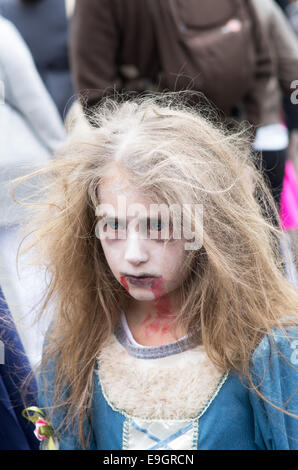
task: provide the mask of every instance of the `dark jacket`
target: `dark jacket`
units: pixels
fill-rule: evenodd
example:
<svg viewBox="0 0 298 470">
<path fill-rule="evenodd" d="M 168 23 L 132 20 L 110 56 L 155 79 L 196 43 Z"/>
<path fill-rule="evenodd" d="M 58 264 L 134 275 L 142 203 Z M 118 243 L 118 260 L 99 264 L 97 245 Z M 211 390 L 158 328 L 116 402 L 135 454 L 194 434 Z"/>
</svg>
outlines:
<svg viewBox="0 0 298 470">
<path fill-rule="evenodd" d="M 77 1 L 72 21 L 70 49 L 75 88 L 77 92 L 83 92 L 88 101 L 88 105 L 96 104 L 103 94 L 113 90 L 121 90 L 126 87 L 139 91 L 143 91 L 150 80 L 155 81 L 159 68 L 157 60 L 157 50 L 151 21 L 148 12 L 146 0 L 125 0 L 121 1 L 115 0 L 89 0 L 85 1 Z"/>
<path fill-rule="evenodd" d="M 68 27 L 64 0 L 44 0 L 31 4 L 24 5 L 20 0 L 0 0 L 0 13 L 15 24 L 28 46 L 34 59 L 36 67 L 55 103 L 59 111 L 61 116 L 63 116 L 74 93 L 69 63 L 68 50 Z"/>
<path fill-rule="evenodd" d="M 293 81 L 298 79 L 298 41 L 286 18 L 276 3 L 272 0 L 252 0 L 265 34 L 268 39 L 273 62 L 273 76 L 269 81 L 264 93 L 262 117 L 263 124 L 277 123 L 281 121 L 281 110 L 282 106 L 281 97 L 281 91 L 285 96 L 289 96 L 292 91 L 291 84 Z M 297 105 L 292 105 L 297 116 Z"/>
<path fill-rule="evenodd" d="M 37 386 L 35 380 L 32 380 L 26 394 L 26 402 L 24 405 L 22 389 L 25 380 L 31 372 L 31 368 L 7 305 L 0 287 L 0 352 L 0 441 L 0 450 L 37 450 L 39 446 L 39 442 L 33 434 L 34 426 L 22 416 L 22 412 L 25 406 L 31 406 L 36 405 L 37 395 Z"/>
<path fill-rule="evenodd" d="M 171 16 L 169 0 L 154 0 L 154 10 L 160 9 L 160 14 L 150 11 L 150 2 L 146 0 L 77 0 L 71 31 L 71 61 L 76 92 L 84 94 L 84 102 L 89 106 L 96 104 L 102 96 L 115 90 L 133 90 L 138 92 L 150 89 L 177 91 L 181 89 L 176 77 L 183 71 L 184 56 L 173 52 L 173 31 L 175 27 L 174 20 Z M 251 37 L 254 44 L 256 54 L 255 73 L 255 80 L 248 93 L 243 98 L 243 103 L 238 103 L 240 108 L 244 103 L 247 119 L 254 124 L 260 124 L 259 105 L 266 81 L 270 78 L 272 68 L 269 47 L 253 12 Z M 227 114 L 231 113 L 235 103 L 231 103 L 230 109 L 223 109 L 217 99 L 220 93 L 222 97 L 228 92 L 216 82 L 216 92 L 206 96 L 210 100 Z M 189 1 L 190 8 L 195 9 L 197 15 L 199 2 Z M 192 76 L 182 89 L 191 88 Z M 219 8 L 223 2 L 217 2 Z M 233 64 L 236 70 L 239 64 Z M 188 17 L 193 14 L 188 10 Z M 243 82 L 238 85 L 243 87 Z"/>
</svg>

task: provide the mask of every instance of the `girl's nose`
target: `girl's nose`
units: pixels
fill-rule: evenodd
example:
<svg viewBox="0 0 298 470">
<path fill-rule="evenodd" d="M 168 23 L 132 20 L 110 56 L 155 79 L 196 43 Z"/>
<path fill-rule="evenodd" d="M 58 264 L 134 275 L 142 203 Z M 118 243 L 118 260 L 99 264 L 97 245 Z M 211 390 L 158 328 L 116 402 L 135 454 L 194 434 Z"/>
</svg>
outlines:
<svg viewBox="0 0 298 470">
<path fill-rule="evenodd" d="M 148 251 L 146 249 L 146 240 L 139 239 L 137 236 L 128 236 L 127 239 L 126 243 L 125 256 L 125 260 L 130 263 L 135 265 L 139 265 L 140 263 L 144 263 L 148 261 L 149 257 Z"/>
</svg>

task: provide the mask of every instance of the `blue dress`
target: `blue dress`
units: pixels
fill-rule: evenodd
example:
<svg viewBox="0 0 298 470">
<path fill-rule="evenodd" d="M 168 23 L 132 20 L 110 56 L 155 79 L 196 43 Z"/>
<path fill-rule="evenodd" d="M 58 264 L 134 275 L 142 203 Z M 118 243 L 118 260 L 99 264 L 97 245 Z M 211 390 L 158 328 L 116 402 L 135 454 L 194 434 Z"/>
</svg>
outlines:
<svg viewBox="0 0 298 470">
<path fill-rule="evenodd" d="M 131 450 L 135 449 L 152 450 L 188 450 L 192 449 L 209 450 L 257 450 L 261 449 L 276 450 L 298 449 L 298 419 L 282 412 L 278 408 L 284 409 L 288 412 L 298 415 L 298 337 L 296 328 L 290 328 L 287 338 L 278 329 L 274 334 L 275 343 L 266 335 L 255 351 L 251 361 L 251 370 L 254 384 L 259 385 L 258 389 L 272 404 L 260 398 L 244 377 L 232 371 L 219 375 L 206 400 L 198 405 L 197 411 L 191 415 L 180 415 L 178 419 L 143 416 L 140 408 L 135 412 L 117 406 L 117 389 L 119 389 L 119 401 L 123 401 L 121 391 L 127 382 L 122 366 L 118 368 L 119 372 L 114 384 L 109 381 L 109 367 L 102 373 L 100 360 L 94 374 L 94 393 L 91 413 L 93 425 L 92 430 L 85 420 L 85 434 L 90 436 L 88 450 Z M 151 364 L 169 356 L 173 358 L 173 368 L 184 354 L 189 354 L 183 341 L 159 347 L 146 347 L 140 352 L 125 339 L 120 327 L 111 340 L 112 347 L 118 348 L 114 362 L 121 365 L 121 356 L 130 355 L 129 361 L 135 361 L 136 375 L 139 365 L 145 370 L 147 360 Z M 58 435 L 59 449 L 64 450 L 81 449 L 76 428 L 71 431 L 64 430 Z M 44 379 L 53 384 L 54 369 L 53 361 L 40 377 L 39 407 L 46 407 L 51 404 L 51 390 L 47 390 L 47 401 L 43 391 Z M 53 426 L 56 430 L 63 418 L 64 410 L 60 408 L 50 415 Z M 138 383 L 134 390 L 137 396 Z M 190 404 L 196 409 L 196 402 Z M 128 390 L 127 403 L 130 403 Z M 159 356 L 153 356 L 156 350 Z"/>
</svg>

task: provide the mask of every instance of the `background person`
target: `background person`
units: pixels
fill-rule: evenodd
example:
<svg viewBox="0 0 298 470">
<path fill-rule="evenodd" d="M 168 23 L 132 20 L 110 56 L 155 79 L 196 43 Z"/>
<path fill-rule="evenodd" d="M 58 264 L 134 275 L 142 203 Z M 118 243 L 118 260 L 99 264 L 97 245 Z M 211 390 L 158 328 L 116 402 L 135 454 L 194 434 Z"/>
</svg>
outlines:
<svg viewBox="0 0 298 470">
<path fill-rule="evenodd" d="M 239 116 L 244 111 L 245 117 L 254 125 L 260 125 L 259 108 L 265 84 L 271 73 L 271 62 L 268 45 L 250 0 L 235 2 L 228 0 L 202 0 L 198 3 L 189 1 L 171 2 L 167 0 L 124 0 L 120 2 L 105 0 L 77 0 L 71 28 L 70 54 L 76 92 L 79 96 L 86 110 L 99 103 L 103 96 L 124 90 L 138 93 L 149 91 L 178 91 L 187 89 L 201 92 L 209 99 L 211 103 L 220 109 L 223 117 Z"/>
<path fill-rule="evenodd" d="M 13 22 L 22 36 L 30 50 L 35 62 L 36 67 L 45 85 L 56 105 L 62 118 L 66 115 L 74 99 L 74 93 L 72 76 L 69 65 L 68 38 L 68 14 L 71 15 L 73 6 L 69 1 L 59 0 L 0 0 L 0 13 L 9 20 Z"/>
<path fill-rule="evenodd" d="M 24 264 L 18 266 L 23 268 L 18 271 L 16 258 L 19 244 L 23 236 L 21 230 L 22 224 L 27 222 L 24 211 L 24 207 L 14 202 L 12 198 L 12 188 L 11 181 L 15 178 L 39 169 L 51 159 L 53 153 L 65 138 L 64 126 L 56 107 L 45 87 L 36 69 L 30 52 L 24 41 L 13 24 L 0 16 L 0 77 L 1 85 L 0 126 L 0 186 L 1 190 L 0 201 L 0 265 L 1 285 L 15 321 L 19 330 L 25 349 L 30 359 L 34 363 L 40 359 L 42 338 L 39 329 L 32 326 L 34 314 L 31 310 L 38 301 L 45 286 L 42 272 L 32 271 Z M 24 202 L 34 201 L 35 192 L 42 191 L 44 181 L 41 176 L 35 180 L 34 185 L 23 186 L 16 193 L 16 198 Z"/>
<path fill-rule="evenodd" d="M 269 43 L 271 54 L 273 61 L 273 73 L 272 77 L 268 82 L 264 91 L 261 122 L 264 123 L 262 127 L 258 129 L 254 146 L 255 149 L 262 152 L 262 166 L 278 208 L 280 207 L 280 201 L 285 171 L 285 165 L 288 155 L 289 135 L 283 115 L 283 106 L 282 95 L 288 95 L 291 90 L 291 85 L 298 75 L 298 41 L 283 13 L 273 0 L 263 0 L 260 2 L 257 0 L 252 0 Z"/>
</svg>

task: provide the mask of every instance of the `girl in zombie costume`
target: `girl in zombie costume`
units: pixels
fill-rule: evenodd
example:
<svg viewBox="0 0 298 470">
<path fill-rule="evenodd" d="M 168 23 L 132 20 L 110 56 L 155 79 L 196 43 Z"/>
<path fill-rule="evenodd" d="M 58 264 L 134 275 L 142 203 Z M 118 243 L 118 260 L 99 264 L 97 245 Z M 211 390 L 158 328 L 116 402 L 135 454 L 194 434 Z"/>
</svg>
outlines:
<svg viewBox="0 0 298 470">
<path fill-rule="evenodd" d="M 87 123 L 74 125 L 67 143 L 48 169 L 49 175 L 48 200 L 40 208 L 34 221 L 36 240 L 43 263 L 47 262 L 49 288 L 43 309 L 52 301 L 56 302 L 56 313 L 47 336 L 39 379 L 39 406 L 44 412 L 57 446 L 62 449 L 298 449 L 298 396 L 296 392 L 298 380 L 297 291 L 284 276 L 279 247 L 281 232 L 262 215 L 259 202 L 271 212 L 276 210 L 270 193 L 251 161 L 250 146 L 243 130 L 233 135 L 211 123 L 205 118 L 167 99 L 142 98 L 119 105 L 109 101 L 93 114 L 97 125 L 91 128 Z M 45 448 L 48 439 L 40 433 Z"/>
</svg>

